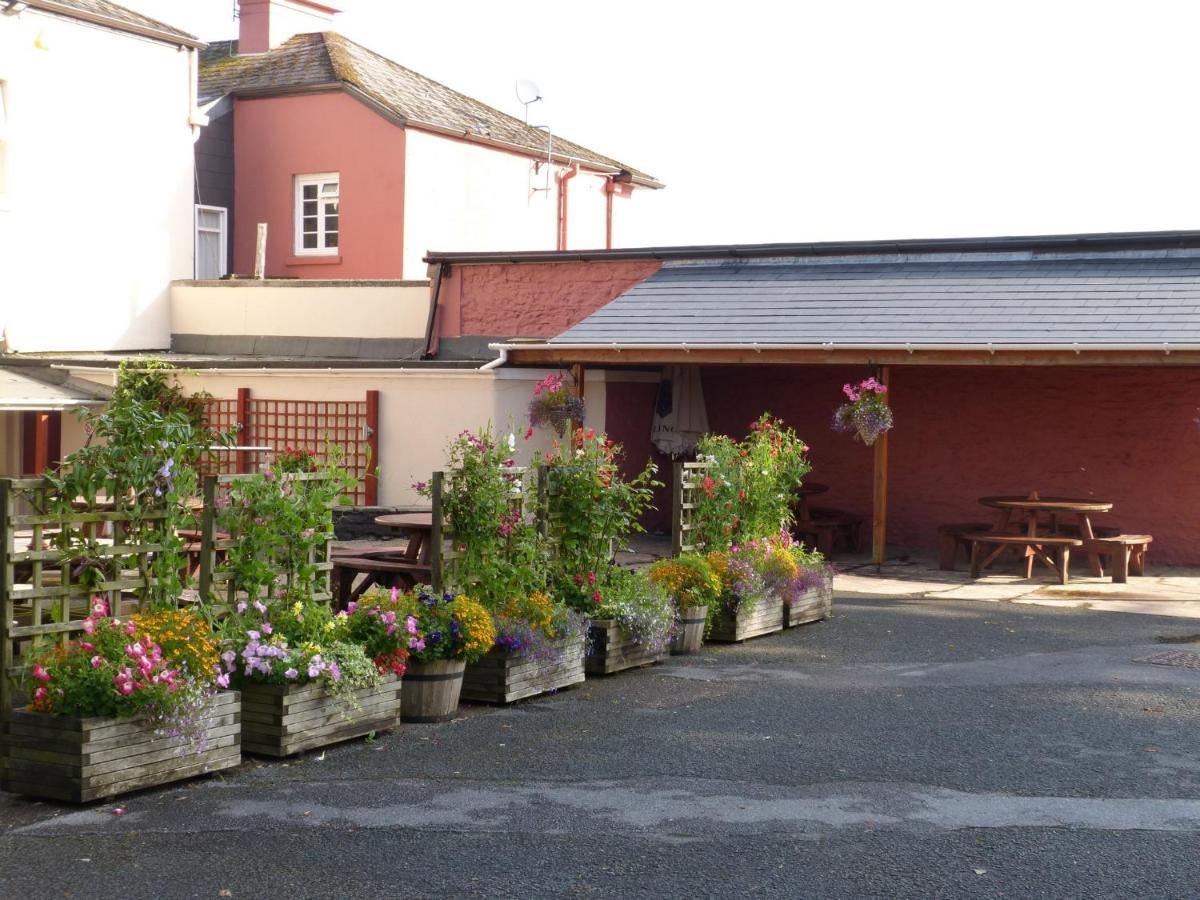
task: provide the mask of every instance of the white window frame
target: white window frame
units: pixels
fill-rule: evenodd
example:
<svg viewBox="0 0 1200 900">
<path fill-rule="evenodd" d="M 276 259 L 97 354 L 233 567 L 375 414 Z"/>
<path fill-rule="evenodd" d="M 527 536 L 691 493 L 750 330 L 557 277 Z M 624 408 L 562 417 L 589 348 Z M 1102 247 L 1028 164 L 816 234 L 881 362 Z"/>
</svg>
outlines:
<svg viewBox="0 0 1200 900">
<path fill-rule="evenodd" d="M 217 230 L 219 235 L 219 259 L 220 277 L 228 274 L 227 248 L 228 244 L 228 209 L 224 207 L 219 207 L 200 204 L 194 204 L 194 211 L 193 235 L 194 239 L 194 260 L 193 273 L 195 278 L 199 279 L 198 266 L 200 256 L 199 243 L 199 236 L 201 231 L 212 232 L 213 228 L 201 227 L 199 212 L 217 212 L 220 217 L 220 224 Z"/>
<path fill-rule="evenodd" d="M 11 165 L 12 161 L 11 148 L 11 101 L 10 82 L 0 72 L 0 209 L 7 208 L 9 196 L 11 189 Z"/>
<path fill-rule="evenodd" d="M 294 199 L 294 255 L 299 256 L 335 256 L 341 253 L 340 239 L 342 230 L 341 225 L 340 174 L 335 172 L 303 175 L 295 176 Z M 317 201 L 319 205 L 323 199 L 329 199 L 321 195 L 321 184 L 336 183 L 338 190 L 337 199 L 338 205 L 338 246 L 329 247 L 325 246 L 328 233 L 325 229 L 325 213 L 318 207 L 318 248 L 304 248 L 303 243 L 303 190 L 305 186 L 316 185 L 318 194 Z"/>
</svg>

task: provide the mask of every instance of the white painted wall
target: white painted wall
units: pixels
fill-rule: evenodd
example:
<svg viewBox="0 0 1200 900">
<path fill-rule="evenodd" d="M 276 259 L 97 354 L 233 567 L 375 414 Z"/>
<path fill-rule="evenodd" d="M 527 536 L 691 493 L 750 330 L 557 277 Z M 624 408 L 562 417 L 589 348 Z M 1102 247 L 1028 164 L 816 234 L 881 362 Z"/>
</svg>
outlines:
<svg viewBox="0 0 1200 900">
<path fill-rule="evenodd" d="M 554 164 L 548 180 L 550 190 L 531 193 L 530 186 L 544 188 L 547 183 L 545 165 L 531 181 L 531 159 L 465 141 L 454 140 L 410 127 L 406 131 L 404 278 L 423 278 L 427 269 L 421 258 L 429 251 L 555 250 L 558 230 L 556 173 L 564 168 Z M 605 177 L 582 169 L 569 183 L 568 249 L 596 249 L 605 247 L 606 224 Z M 643 189 L 637 189 L 630 201 L 614 200 L 616 213 L 634 212 Z M 616 231 L 620 228 L 620 219 L 615 217 Z"/>
<path fill-rule="evenodd" d="M 7 82 L 10 115 L 8 195 L 0 201 L 0 322 L 12 351 L 149 349 L 169 346 L 169 288 L 171 280 L 191 277 L 192 270 L 192 181 L 193 161 L 188 50 L 50 15 L 28 8 L 16 16 L 0 16 L 0 78 Z"/>
</svg>

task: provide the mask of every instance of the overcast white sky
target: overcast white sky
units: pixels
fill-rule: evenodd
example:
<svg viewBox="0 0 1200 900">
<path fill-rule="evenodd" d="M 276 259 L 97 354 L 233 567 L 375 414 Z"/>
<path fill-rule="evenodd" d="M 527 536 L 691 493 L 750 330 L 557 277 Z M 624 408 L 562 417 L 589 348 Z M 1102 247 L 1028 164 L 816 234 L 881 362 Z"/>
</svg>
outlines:
<svg viewBox="0 0 1200 900">
<path fill-rule="evenodd" d="M 1200 228 L 1196 93 L 1200 3 L 1151 0 L 1007 0 L 1003 2 L 744 0 L 723 3 L 610 0 L 604 3 L 535 4 L 478 0 L 345 0 L 334 29 L 434 79 L 513 114 L 522 114 L 512 86 L 518 77 L 537 80 L 546 99 L 534 107 L 530 120 L 654 175 L 668 185 L 643 243 L 675 244 Z M 117 0 L 210 39 L 234 36 L 233 0 Z"/>
</svg>

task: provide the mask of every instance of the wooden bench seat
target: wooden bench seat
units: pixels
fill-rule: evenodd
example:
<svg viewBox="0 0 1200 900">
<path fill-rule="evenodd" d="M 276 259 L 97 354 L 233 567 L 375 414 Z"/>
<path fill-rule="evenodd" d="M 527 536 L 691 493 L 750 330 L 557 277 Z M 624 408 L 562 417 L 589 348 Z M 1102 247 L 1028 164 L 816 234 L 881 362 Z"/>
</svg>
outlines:
<svg viewBox="0 0 1200 900">
<path fill-rule="evenodd" d="M 835 509 L 817 508 L 811 511 L 809 519 L 796 521 L 792 529 L 796 538 L 816 547 L 827 558 L 837 547 L 843 547 L 853 553 L 859 549 L 861 528 L 863 520 L 863 516 Z"/>
<path fill-rule="evenodd" d="M 1033 536 L 992 532 L 970 532 L 963 537 L 971 543 L 971 578 L 978 578 L 1001 554 L 1010 549 L 1022 549 L 1024 555 L 1032 555 L 1050 567 L 1058 575 L 1060 584 L 1069 583 L 1069 566 L 1071 549 L 1084 547 L 1084 541 L 1078 538 L 1055 536 Z M 996 547 L 987 557 L 983 557 L 983 548 L 990 545 Z"/>
<path fill-rule="evenodd" d="M 334 596 L 339 609 L 345 609 L 350 602 L 355 601 L 372 586 L 411 588 L 419 582 L 429 582 L 433 573 L 428 565 L 385 559 L 361 557 L 341 557 L 333 559 Z M 356 577 L 361 574 L 365 576 L 358 584 L 354 584 Z"/>
<path fill-rule="evenodd" d="M 1125 583 L 1131 573 L 1137 576 L 1144 576 L 1145 556 L 1153 537 L 1146 534 L 1120 534 L 1101 537 L 1085 542 L 1085 549 L 1090 553 L 1111 558 L 1111 575 L 1113 583 Z"/>
<path fill-rule="evenodd" d="M 947 571 L 955 570 L 958 551 L 960 547 L 969 558 L 972 543 L 965 536 L 973 532 L 986 532 L 990 527 L 989 523 L 959 523 L 941 525 L 938 529 L 940 540 L 939 569 Z"/>
</svg>

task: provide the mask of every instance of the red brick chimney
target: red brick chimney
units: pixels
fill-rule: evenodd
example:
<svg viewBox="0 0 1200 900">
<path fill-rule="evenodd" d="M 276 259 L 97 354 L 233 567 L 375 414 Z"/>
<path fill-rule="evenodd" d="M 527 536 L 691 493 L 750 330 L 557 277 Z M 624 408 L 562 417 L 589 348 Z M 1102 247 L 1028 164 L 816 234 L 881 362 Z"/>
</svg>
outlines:
<svg viewBox="0 0 1200 900">
<path fill-rule="evenodd" d="M 240 22 L 238 54 L 262 53 L 279 46 L 296 34 L 330 30 L 334 16 L 339 10 L 325 4 L 306 0 L 239 0 L 239 18 Z"/>
</svg>

